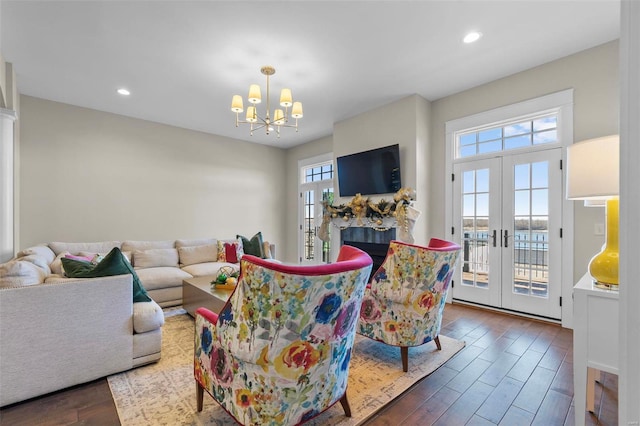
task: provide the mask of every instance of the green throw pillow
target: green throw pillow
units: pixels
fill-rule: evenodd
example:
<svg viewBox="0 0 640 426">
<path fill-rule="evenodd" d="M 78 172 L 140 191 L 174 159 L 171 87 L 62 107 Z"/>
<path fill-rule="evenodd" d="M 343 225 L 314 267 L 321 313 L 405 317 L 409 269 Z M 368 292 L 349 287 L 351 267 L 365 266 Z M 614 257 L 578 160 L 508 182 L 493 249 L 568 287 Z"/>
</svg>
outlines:
<svg viewBox="0 0 640 426">
<path fill-rule="evenodd" d="M 263 240 L 261 232 L 257 232 L 251 239 L 249 239 L 241 235 L 237 235 L 237 238 L 241 239 L 243 244 L 243 249 L 244 253 L 262 258 L 264 258 L 263 244 Z"/>
<path fill-rule="evenodd" d="M 66 275 L 72 278 L 92 278 L 127 274 L 131 274 L 133 278 L 133 302 L 148 302 L 152 300 L 148 295 L 134 269 L 121 252 L 119 248 L 115 247 L 104 258 L 101 262 L 96 265 L 87 262 L 64 258 L 61 259 Z"/>
</svg>

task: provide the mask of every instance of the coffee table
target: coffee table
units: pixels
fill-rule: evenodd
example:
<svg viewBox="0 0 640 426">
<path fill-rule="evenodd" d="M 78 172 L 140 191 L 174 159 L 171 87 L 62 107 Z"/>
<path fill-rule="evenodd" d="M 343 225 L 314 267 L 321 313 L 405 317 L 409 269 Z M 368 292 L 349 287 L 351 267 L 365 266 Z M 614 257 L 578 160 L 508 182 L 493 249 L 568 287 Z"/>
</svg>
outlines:
<svg viewBox="0 0 640 426">
<path fill-rule="evenodd" d="M 226 302 L 230 296 L 233 290 L 217 289 L 212 289 L 211 281 L 215 280 L 215 276 L 202 276 L 183 280 L 182 290 L 183 308 L 193 317 L 195 317 L 195 312 L 199 307 L 204 307 L 216 313 L 220 313 Z"/>
</svg>

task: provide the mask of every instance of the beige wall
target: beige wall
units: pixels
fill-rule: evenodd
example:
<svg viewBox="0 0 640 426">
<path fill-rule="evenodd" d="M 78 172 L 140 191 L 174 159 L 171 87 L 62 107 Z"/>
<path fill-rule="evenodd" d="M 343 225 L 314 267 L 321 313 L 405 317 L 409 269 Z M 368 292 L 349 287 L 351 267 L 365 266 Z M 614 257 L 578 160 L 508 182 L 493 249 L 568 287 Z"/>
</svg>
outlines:
<svg viewBox="0 0 640 426">
<path fill-rule="evenodd" d="M 415 188 L 418 195 L 415 205 L 420 211 L 426 212 L 429 197 L 428 177 L 423 166 L 429 154 L 429 119 L 430 103 L 420 96 L 412 95 L 395 102 L 334 124 L 334 136 L 321 139 L 287 150 L 287 194 L 291 194 L 287 201 L 287 252 L 283 259 L 290 262 L 298 262 L 298 239 L 299 233 L 298 220 L 298 175 L 299 161 L 325 154 L 333 154 L 332 158 L 399 143 L 402 168 L 402 178 L 403 186 Z M 414 230 L 417 243 L 426 243 L 427 234 L 427 220 L 419 220 Z M 349 201 L 352 197 L 338 198 L 337 203 Z M 387 196 L 371 196 L 373 200 L 392 197 Z M 337 175 L 334 183 L 336 194 L 338 190 Z"/>
<path fill-rule="evenodd" d="M 428 151 L 429 135 L 429 116 L 430 102 L 417 95 L 413 95 L 338 123 L 334 124 L 333 146 L 334 158 L 345 155 L 399 143 L 402 180 L 402 186 L 416 189 L 416 196 L 415 207 L 422 212 L 423 216 L 419 219 L 414 230 L 414 236 L 417 244 L 423 244 L 427 243 L 427 222 L 425 218 L 428 206 L 429 194 L 428 182 L 423 167 L 428 157 L 420 157 Z M 375 200 L 382 198 L 390 199 L 390 195 L 370 197 Z M 341 198 L 341 202 L 347 202 L 351 197 Z"/>
<path fill-rule="evenodd" d="M 429 227 L 434 233 L 445 236 L 444 202 L 447 178 L 445 174 L 445 122 L 459 118 L 570 88 L 574 88 L 574 140 L 578 141 L 595 137 L 618 133 L 619 111 L 618 42 L 614 41 L 561 59 L 463 92 L 433 102 L 431 110 L 432 147 L 430 166 L 432 179 L 429 218 Z M 604 209 L 584 208 L 580 202 L 575 202 L 574 275 L 577 280 L 585 272 L 590 258 L 598 252 L 604 241 L 604 237 L 594 235 L 594 223 L 604 223 Z"/>
<path fill-rule="evenodd" d="M 41 242 L 58 241 L 87 241 L 138 239 L 150 240 L 205 237 L 234 238 L 237 233 L 249 236 L 261 230 L 264 238 L 279 245 L 285 242 L 285 191 L 285 154 L 284 150 L 49 101 L 22 95 L 21 102 L 21 248 Z"/>
</svg>

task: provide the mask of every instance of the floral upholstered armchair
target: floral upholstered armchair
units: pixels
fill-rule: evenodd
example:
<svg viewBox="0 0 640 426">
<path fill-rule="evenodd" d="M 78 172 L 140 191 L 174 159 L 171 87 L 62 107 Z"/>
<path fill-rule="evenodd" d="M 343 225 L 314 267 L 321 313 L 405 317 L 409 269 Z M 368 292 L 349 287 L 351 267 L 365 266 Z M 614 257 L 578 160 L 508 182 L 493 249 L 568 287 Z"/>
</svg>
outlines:
<svg viewBox="0 0 640 426">
<path fill-rule="evenodd" d="M 246 425 L 293 425 L 305 422 L 340 401 L 348 417 L 350 412 L 346 394 L 350 358 L 364 291 L 372 266 L 372 260 L 367 254 L 351 246 L 342 246 L 336 263 L 316 266 L 294 266 L 275 263 L 246 254 L 241 261 L 241 274 L 236 288 L 219 315 L 204 308 L 196 310 L 194 373 L 197 386 L 197 408 L 201 411 L 205 389 L 238 423 Z"/>
<path fill-rule="evenodd" d="M 398 241 L 391 242 L 384 262 L 374 274 L 370 284 L 366 290 L 360 315 L 358 333 L 378 341 L 401 347 L 401 355 L 404 373 L 408 371 L 408 347 L 418 346 L 434 340 L 438 349 L 441 349 L 439 338 L 442 316 L 449 286 L 461 246 L 454 243 L 432 238 L 427 248 Z"/>
</svg>

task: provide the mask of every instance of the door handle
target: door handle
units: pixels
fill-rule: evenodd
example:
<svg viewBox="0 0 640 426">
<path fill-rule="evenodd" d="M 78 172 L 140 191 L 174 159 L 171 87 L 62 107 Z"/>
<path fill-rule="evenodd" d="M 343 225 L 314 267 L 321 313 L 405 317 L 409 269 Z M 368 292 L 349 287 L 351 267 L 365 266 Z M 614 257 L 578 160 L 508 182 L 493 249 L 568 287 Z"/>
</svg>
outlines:
<svg viewBox="0 0 640 426">
<path fill-rule="evenodd" d="M 497 232 L 494 228 L 493 233 L 492 237 L 491 235 L 492 241 L 492 246 L 495 247 L 497 246 Z"/>
<path fill-rule="evenodd" d="M 504 246 L 505 248 L 508 247 L 508 230 L 505 230 L 504 233 Z"/>
</svg>

